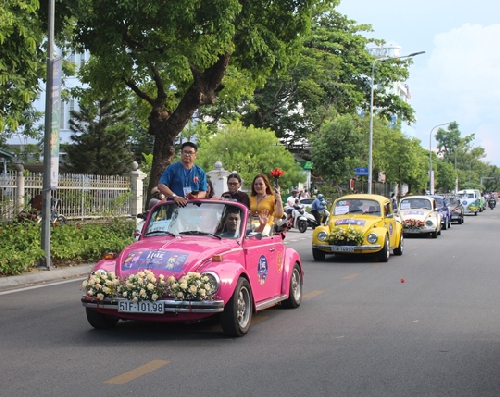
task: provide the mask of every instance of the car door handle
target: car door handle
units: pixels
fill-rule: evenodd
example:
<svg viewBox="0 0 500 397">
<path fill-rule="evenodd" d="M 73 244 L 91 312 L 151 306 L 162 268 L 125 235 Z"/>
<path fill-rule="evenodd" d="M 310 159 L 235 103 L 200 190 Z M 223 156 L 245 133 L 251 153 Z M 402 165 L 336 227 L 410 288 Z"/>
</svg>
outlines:
<svg viewBox="0 0 500 397">
<path fill-rule="evenodd" d="M 269 251 L 274 252 L 275 250 L 275 248 L 270 248 Z"/>
</svg>

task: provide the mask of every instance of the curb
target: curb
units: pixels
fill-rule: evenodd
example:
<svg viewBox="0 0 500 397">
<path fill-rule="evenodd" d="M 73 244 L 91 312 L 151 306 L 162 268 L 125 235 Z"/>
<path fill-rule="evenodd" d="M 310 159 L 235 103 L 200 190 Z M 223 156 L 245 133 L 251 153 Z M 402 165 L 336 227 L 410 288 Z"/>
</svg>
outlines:
<svg viewBox="0 0 500 397">
<path fill-rule="evenodd" d="M 0 277 L 0 290 L 7 290 L 22 287 L 29 285 L 38 284 L 49 282 L 74 278 L 87 275 L 95 264 L 86 264 L 82 265 L 57 268 L 52 269 L 54 270 L 39 269 L 18 275 L 5 277 Z"/>
</svg>

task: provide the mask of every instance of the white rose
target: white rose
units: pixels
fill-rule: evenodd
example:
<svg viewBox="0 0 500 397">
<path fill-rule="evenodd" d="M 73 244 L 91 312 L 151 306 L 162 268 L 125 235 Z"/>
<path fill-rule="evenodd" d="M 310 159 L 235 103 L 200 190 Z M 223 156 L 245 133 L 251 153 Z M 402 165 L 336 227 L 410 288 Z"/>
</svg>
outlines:
<svg viewBox="0 0 500 397">
<path fill-rule="evenodd" d="M 201 297 L 203 297 L 207 294 L 206 293 L 205 289 L 200 289 L 200 290 L 199 292 Z"/>
<path fill-rule="evenodd" d="M 101 300 L 105 297 L 104 296 L 102 293 L 99 293 L 97 296 L 98 299 Z"/>
<path fill-rule="evenodd" d="M 171 275 L 171 276 L 168 277 L 167 282 L 173 284 L 174 284 L 176 280 L 175 281 L 175 277 Z"/>
<path fill-rule="evenodd" d="M 151 291 L 155 288 L 154 284 L 150 283 L 147 285 L 147 289 L 150 291 Z"/>
<path fill-rule="evenodd" d="M 178 292 L 177 295 L 178 298 L 183 298 L 184 295 L 183 292 Z"/>
<path fill-rule="evenodd" d="M 86 288 L 87 286 L 87 280 L 85 280 L 82 284 L 82 288 Z"/>
<path fill-rule="evenodd" d="M 185 283 L 180 284 L 180 288 L 184 290 L 186 290 L 188 288 L 187 283 L 183 282 Z"/>
<path fill-rule="evenodd" d="M 151 298 L 154 302 L 155 301 L 158 299 L 158 295 L 157 294 L 153 294 Z"/>
<path fill-rule="evenodd" d="M 191 285 L 189 289 L 191 293 L 196 293 L 197 291 L 197 287 L 195 285 Z"/>
<path fill-rule="evenodd" d="M 94 292 L 92 290 L 88 290 L 90 291 L 87 291 L 87 295 L 89 296 L 93 296 L 94 294 Z"/>
</svg>

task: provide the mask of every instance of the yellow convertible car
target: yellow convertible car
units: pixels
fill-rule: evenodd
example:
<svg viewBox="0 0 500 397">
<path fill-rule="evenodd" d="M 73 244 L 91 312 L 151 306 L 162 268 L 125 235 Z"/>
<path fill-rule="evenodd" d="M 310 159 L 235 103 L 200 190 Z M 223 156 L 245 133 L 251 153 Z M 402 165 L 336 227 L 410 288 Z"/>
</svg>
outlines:
<svg viewBox="0 0 500 397">
<path fill-rule="evenodd" d="M 391 249 L 395 255 L 403 255 L 404 242 L 401 223 L 396 220 L 390 199 L 382 196 L 370 194 L 354 194 L 339 198 L 333 203 L 327 225 L 318 226 L 314 229 L 313 236 L 312 252 L 314 260 L 324 260 L 327 254 L 375 254 L 378 260 L 384 262 L 388 261 Z"/>
</svg>

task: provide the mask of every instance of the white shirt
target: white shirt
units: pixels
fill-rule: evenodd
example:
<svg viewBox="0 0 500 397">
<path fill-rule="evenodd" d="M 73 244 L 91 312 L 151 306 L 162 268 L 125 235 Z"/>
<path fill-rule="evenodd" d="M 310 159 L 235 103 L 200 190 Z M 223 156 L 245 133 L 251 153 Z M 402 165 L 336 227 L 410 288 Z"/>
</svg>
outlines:
<svg viewBox="0 0 500 397">
<path fill-rule="evenodd" d="M 294 197 L 293 195 L 287 198 L 287 209 L 293 209 L 296 201 L 298 197 Z"/>
</svg>

